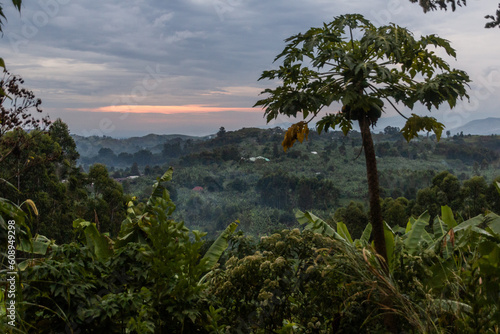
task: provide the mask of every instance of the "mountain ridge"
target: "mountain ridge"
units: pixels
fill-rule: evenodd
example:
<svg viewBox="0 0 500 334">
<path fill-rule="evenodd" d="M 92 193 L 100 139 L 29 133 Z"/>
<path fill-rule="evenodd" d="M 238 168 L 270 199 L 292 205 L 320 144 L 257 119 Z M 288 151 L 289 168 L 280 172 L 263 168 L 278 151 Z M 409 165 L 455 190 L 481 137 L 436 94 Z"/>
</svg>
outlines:
<svg viewBox="0 0 500 334">
<path fill-rule="evenodd" d="M 488 117 L 489 118 L 473 120 L 469 122 L 462 126 L 450 129 L 452 135 L 463 132 L 464 135 L 470 134 L 473 135 L 496 135 L 500 134 L 500 118 Z"/>
</svg>

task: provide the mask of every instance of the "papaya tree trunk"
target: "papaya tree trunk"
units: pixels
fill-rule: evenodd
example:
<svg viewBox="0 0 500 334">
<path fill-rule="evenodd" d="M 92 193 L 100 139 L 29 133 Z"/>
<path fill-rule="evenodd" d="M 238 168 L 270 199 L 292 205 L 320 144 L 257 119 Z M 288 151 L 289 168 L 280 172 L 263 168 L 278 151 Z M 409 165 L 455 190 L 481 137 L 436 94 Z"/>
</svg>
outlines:
<svg viewBox="0 0 500 334">
<path fill-rule="evenodd" d="M 375 247 L 376 252 L 383 257 L 386 262 L 381 265 L 388 275 L 389 272 L 388 261 L 386 247 L 384 232 L 384 226 L 381 209 L 380 200 L 380 191 L 378 177 L 378 172 L 376 162 L 376 157 L 372 138 L 370 128 L 371 121 L 366 117 L 360 117 L 359 122 L 362 138 L 362 143 L 365 155 L 366 162 L 370 209 L 370 217 L 372 225 L 372 230 Z M 387 312 L 384 316 L 384 323 L 390 333 L 398 333 L 398 326 L 394 314 Z M 382 302 L 388 309 L 392 309 L 392 302 L 389 296 L 382 298 Z"/>
<path fill-rule="evenodd" d="M 362 142 L 366 163 L 369 198 L 370 212 L 370 218 L 373 229 L 372 230 L 375 247 L 376 252 L 381 255 L 388 265 L 387 253 L 384 232 L 384 226 L 382 216 L 380 201 L 380 192 L 375 152 L 370 129 L 370 120 L 366 117 L 360 117 L 358 122 L 360 127 L 362 138 Z"/>
</svg>

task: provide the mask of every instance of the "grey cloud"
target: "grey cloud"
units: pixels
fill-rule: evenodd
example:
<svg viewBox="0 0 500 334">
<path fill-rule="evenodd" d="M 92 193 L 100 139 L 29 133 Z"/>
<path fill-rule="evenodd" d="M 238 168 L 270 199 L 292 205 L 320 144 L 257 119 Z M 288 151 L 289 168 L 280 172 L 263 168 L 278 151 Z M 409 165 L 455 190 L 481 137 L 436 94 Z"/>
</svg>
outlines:
<svg viewBox="0 0 500 334">
<path fill-rule="evenodd" d="M 273 82 L 256 82 L 261 72 L 274 66 L 271 61 L 283 48 L 285 38 L 331 20 L 334 16 L 350 12 L 359 12 L 375 22 L 386 23 L 390 21 L 407 27 L 417 35 L 435 33 L 450 40 L 457 48 L 459 60 L 455 66 L 479 74 L 489 66 L 496 66 L 496 57 L 500 50 L 497 32 L 483 30 L 482 16 L 489 11 L 489 5 L 479 1 L 472 2 L 454 13 L 447 12 L 421 13 L 419 7 L 407 0 L 373 1 L 312 0 L 307 2 L 296 0 L 259 1 L 255 0 L 187 0 L 159 1 L 109 0 L 105 1 L 46 0 L 24 4 L 21 17 L 13 10 L 5 6 L 9 20 L 5 26 L 5 36 L 0 42 L 3 57 L 12 71 L 23 76 L 30 88 L 35 90 L 42 99 L 47 110 L 65 116 L 71 124 L 90 122 L 88 117 L 99 117 L 93 114 L 80 118 L 73 112 L 66 112 L 65 108 L 94 108 L 131 100 L 135 104 L 169 105 L 206 104 L 230 107 L 250 107 L 259 97 L 248 93 L 228 92 L 227 87 L 248 87 L 265 88 Z M 147 84 L 148 69 L 159 69 L 160 79 L 157 85 Z M 47 9 L 39 4 L 58 3 L 58 8 Z M 244 127 L 248 117 L 236 117 Z M 494 105 L 486 99 L 481 101 L 486 106 Z"/>
</svg>

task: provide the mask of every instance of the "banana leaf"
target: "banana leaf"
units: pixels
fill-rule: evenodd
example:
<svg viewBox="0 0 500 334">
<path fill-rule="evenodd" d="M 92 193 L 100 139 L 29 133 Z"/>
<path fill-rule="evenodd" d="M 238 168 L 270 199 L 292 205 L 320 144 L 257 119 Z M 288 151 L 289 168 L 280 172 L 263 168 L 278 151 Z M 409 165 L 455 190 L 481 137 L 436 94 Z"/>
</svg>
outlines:
<svg viewBox="0 0 500 334">
<path fill-rule="evenodd" d="M 353 240 L 350 234 L 346 225 L 342 222 L 337 222 L 337 233 L 343 238 L 348 241 L 349 241 L 349 243 L 353 244 Z"/>
<path fill-rule="evenodd" d="M 230 224 L 219 236 L 211 246 L 203 257 L 202 261 L 206 261 L 207 266 L 210 268 L 214 266 L 218 261 L 220 257 L 227 248 L 229 244 L 229 237 L 233 234 L 239 224 L 239 220 Z"/>
<path fill-rule="evenodd" d="M 32 243 L 22 243 L 18 244 L 17 249 L 17 250 L 29 253 L 41 255 L 46 255 L 48 249 L 53 243 L 52 241 L 45 236 L 41 235 L 36 235 L 36 237 L 32 239 Z"/>
<path fill-rule="evenodd" d="M 437 239 L 442 237 L 447 234 L 448 231 L 447 226 L 443 220 L 442 220 L 437 216 L 436 216 L 433 222 L 433 235 L 434 239 Z"/>
<path fill-rule="evenodd" d="M 429 212 L 424 212 L 414 223 L 410 225 L 411 227 L 409 231 L 405 236 L 404 243 L 410 254 L 412 254 L 416 252 L 420 243 L 425 240 L 427 241 L 428 237 L 425 228 L 428 224 L 430 217 Z"/>
<path fill-rule="evenodd" d="M 448 226 L 448 229 L 451 229 L 457 226 L 457 223 L 454 218 L 451 208 L 446 205 L 445 206 L 441 206 L 441 218 L 444 223 Z"/>
<path fill-rule="evenodd" d="M 500 236 L 500 216 L 494 213 L 489 213 L 486 217 L 488 226 L 494 234 L 496 234 L 499 238 Z"/>
<path fill-rule="evenodd" d="M 303 212 L 298 209 L 295 215 L 298 222 L 302 225 L 306 225 L 304 230 L 310 230 L 316 233 L 324 235 L 329 236 L 342 241 L 347 241 L 343 237 L 336 232 L 331 226 L 320 218 L 316 216 L 310 212 Z"/>
<path fill-rule="evenodd" d="M 392 267 L 394 256 L 394 250 L 395 246 L 394 233 L 389 225 L 384 221 L 384 234 L 386 246 L 386 250 L 389 268 L 393 268 Z"/>
<path fill-rule="evenodd" d="M 92 250 L 97 259 L 104 261 L 111 257 L 114 253 L 112 241 L 110 238 L 100 234 L 100 233 L 97 229 L 96 224 L 86 221 L 82 219 L 78 219 L 73 222 L 73 227 L 82 229 L 85 235 L 86 239 L 86 244 L 88 248 Z"/>
<path fill-rule="evenodd" d="M 359 247 L 364 247 L 368 245 L 369 245 L 369 241 L 372 230 L 372 225 L 369 223 L 368 223 L 365 228 L 360 238 L 361 239 L 356 239 L 354 242 L 355 245 Z"/>
</svg>

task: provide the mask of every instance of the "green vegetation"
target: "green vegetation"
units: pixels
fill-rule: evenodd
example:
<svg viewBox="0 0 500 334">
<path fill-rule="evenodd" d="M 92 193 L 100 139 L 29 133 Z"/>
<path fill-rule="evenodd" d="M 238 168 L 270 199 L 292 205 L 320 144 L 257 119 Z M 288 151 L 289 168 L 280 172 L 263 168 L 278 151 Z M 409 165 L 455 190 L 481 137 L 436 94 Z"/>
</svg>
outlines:
<svg viewBox="0 0 500 334">
<path fill-rule="evenodd" d="M 465 94 L 466 74 L 453 69 L 425 48 L 430 45 L 443 47 L 448 54 L 455 55 L 447 42 L 432 35 L 415 41 L 409 32 L 394 25 L 376 28 L 357 14 L 338 17 L 329 25 L 292 37 L 281 56 L 285 62 L 279 70 L 264 72 L 263 77 L 284 79 L 283 86 L 267 91 L 272 96 L 260 101 L 270 120 L 278 114 L 316 116 L 321 109 L 336 100 L 344 105 L 339 113 L 325 116 L 309 134 L 310 119 L 293 125 L 286 133 L 283 129 L 226 131 L 222 126 L 213 138 L 147 136 L 124 141 L 95 137 L 79 139 L 80 151 L 63 120 L 38 119 L 41 101 L 30 91 L 21 87 L 23 80 L 6 72 L 0 84 L 0 280 L 0 331 L 7 333 L 430 333 L 498 333 L 500 329 L 500 216 L 492 212 L 500 212 L 499 137 L 450 136 L 438 142 L 443 126 L 433 119 L 412 116 L 403 130 L 389 126 L 376 135 L 370 129 L 381 115 L 384 100 L 392 104 L 390 99 L 411 107 L 417 102 L 436 107 L 446 101 L 452 107 Z M 295 63 L 308 56 L 314 67 L 332 66 L 332 71 L 320 73 Z M 420 130 L 434 131 L 436 135 L 416 138 Z M 353 40 L 352 29 L 362 29 L 362 39 Z M 338 125 L 344 132 L 323 132 Z M 351 129 L 357 119 L 361 133 Z M 367 162 L 358 159 L 363 148 Z M 292 147 L 294 142 L 307 140 L 303 145 Z M 367 190 L 363 173 L 369 173 Z M 413 80 L 417 74 L 423 74 L 423 80 Z M 19 10 L 21 1 L 12 1 Z"/>
<path fill-rule="evenodd" d="M 173 199 L 177 202 L 176 219 L 185 220 L 190 228 L 204 230 L 211 239 L 224 229 L 228 221 L 240 219 L 240 229 L 257 237 L 271 233 L 276 230 L 295 226 L 294 209 L 312 210 L 332 222 L 340 220 L 346 222 L 355 235 L 359 236 L 367 221 L 368 207 L 364 160 L 359 157 L 361 146 L 360 134 L 354 130 L 345 138 L 341 132 L 333 132 L 319 135 L 312 131 L 306 144 L 290 148 L 285 154 L 279 144 L 285 133 L 282 129 L 244 129 L 236 131 L 227 131 L 223 142 L 220 138 L 200 140 L 193 144 L 187 140 L 165 141 L 165 147 L 179 146 L 175 159 L 164 153 L 152 154 L 154 161 L 167 161 L 159 165 L 146 165 L 139 160 L 130 162 L 127 168 L 122 169 L 108 165 L 109 174 L 121 183 L 126 194 L 144 201 L 150 195 L 150 186 L 157 176 L 170 166 L 174 168 L 176 176 L 168 188 Z M 383 218 L 392 225 L 404 225 L 411 214 L 418 215 L 428 209 L 434 216 L 439 210 L 439 205 L 449 205 L 463 217 L 472 217 L 463 210 L 462 204 L 465 193 L 460 191 L 462 184 L 475 176 L 482 177 L 486 184 L 487 204 L 484 208 L 497 212 L 491 184 L 498 175 L 500 138 L 496 136 L 466 136 L 454 135 L 436 142 L 435 137 L 425 137 L 406 142 L 397 128 L 389 127 L 382 132 L 373 134 L 378 162 Z M 438 205 L 430 206 L 431 200 L 425 200 L 424 192 L 417 197 L 419 190 L 434 186 L 434 179 L 443 169 L 455 176 L 456 182 L 452 199 L 457 200 L 454 204 L 442 195 Z M 348 206 L 360 208 L 343 219 L 342 213 Z M 398 200 L 401 206 L 386 209 L 389 199 Z M 85 158 L 91 163 L 106 163 L 97 156 Z M 270 159 L 253 161 L 249 158 L 260 156 Z M 388 218 L 387 210 L 391 211 L 391 215 L 399 218 Z M 136 179 L 126 177 L 141 174 Z M 132 172 L 134 162 L 138 171 Z M 437 199 L 437 193 L 430 197 Z"/>
<path fill-rule="evenodd" d="M 388 241 L 389 273 L 385 272 L 371 245 L 363 160 L 359 159 L 360 134 L 353 130 L 347 137 L 338 132 L 319 135 L 313 132 L 306 143 L 283 152 L 277 144 L 284 134 L 283 129 L 226 131 L 224 136 L 189 144 L 178 140 L 180 151 L 170 161 L 176 172 L 169 171 L 150 188 L 160 167 L 135 164 L 142 176 L 121 181 L 127 193 L 109 174 L 127 175 L 126 169 L 109 173 L 104 164 L 94 163 L 86 173 L 78 168 L 76 147 L 64 123 L 58 119 L 45 131 L 8 131 L 0 140 L 5 157 L 0 165 L 3 179 L 0 206 L 1 246 L 7 245 L 9 218 L 16 221 L 18 276 L 17 324 L 21 332 L 51 333 L 55 332 L 220 333 L 276 333 L 385 332 L 384 315 L 389 311 L 407 332 L 469 332 L 498 330 L 498 278 L 499 218 L 488 211 L 500 212 L 500 198 L 494 178 L 499 167 L 497 137 L 451 136 L 438 143 L 431 137 L 406 142 L 395 128 L 374 135 L 375 147 L 380 149 L 379 167 L 384 196 L 380 206 L 386 224 L 384 235 Z M 447 155 L 446 146 L 456 148 L 458 141 L 463 152 L 477 152 L 475 158 L 458 160 Z M 25 148 L 17 155 L 10 152 L 10 140 L 20 137 Z M 2 247 L 2 277 L 8 272 L 7 249 Z M 17 173 L 18 164 L 30 172 Z M 209 231 L 209 239 L 195 229 Z M 6 316 L 6 308 L 0 308 L 1 317 Z M 488 141 L 484 151 L 476 148 Z M 2 323 L 4 332 L 12 330 Z M 268 157 L 268 161 L 250 157 Z M 19 184 L 19 192 L 10 184 Z M 453 171 L 441 171 L 444 166 Z"/>
<path fill-rule="evenodd" d="M 81 219 L 73 222 L 77 240 L 68 244 L 58 245 L 41 236 L 31 237 L 25 213 L 16 205 L 6 200 L 0 201 L 2 240 L 7 240 L 6 219 L 16 219 L 19 258 L 25 258 L 18 268 L 18 287 L 17 318 L 19 331 L 41 333 L 68 332 L 204 333 L 310 333 L 351 332 L 386 333 L 383 315 L 391 314 L 399 325 L 399 330 L 411 333 L 447 332 L 456 333 L 485 333 L 498 331 L 500 311 L 498 304 L 499 293 L 500 217 L 492 213 L 477 216 L 458 224 L 450 207 L 443 206 L 439 215 L 431 221 L 428 212 L 409 220 L 405 228 L 392 229 L 386 224 L 386 236 L 389 262 L 380 261 L 370 243 L 371 224 L 367 225 L 360 238 L 354 240 L 345 224 L 338 222 L 334 227 L 311 213 L 298 211 L 296 217 L 304 228 L 284 229 L 262 238 L 257 242 L 240 232 L 234 233 L 238 223 L 231 223 L 207 251 L 204 245 L 203 233 L 187 229 L 184 224 L 170 218 L 175 209 L 164 184 L 173 177 L 170 169 L 153 186 L 152 194 L 142 209 L 130 202 L 118 237 L 111 239 L 100 233 L 95 224 Z M 2 255 L 2 268 L 7 268 L 7 257 Z M 7 310 L 3 302 L 0 312 L 5 317 Z M 9 331 L 9 327 L 2 322 L 2 330 Z"/>
</svg>

